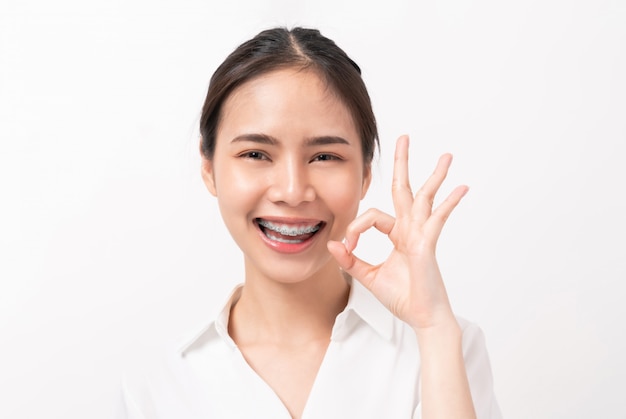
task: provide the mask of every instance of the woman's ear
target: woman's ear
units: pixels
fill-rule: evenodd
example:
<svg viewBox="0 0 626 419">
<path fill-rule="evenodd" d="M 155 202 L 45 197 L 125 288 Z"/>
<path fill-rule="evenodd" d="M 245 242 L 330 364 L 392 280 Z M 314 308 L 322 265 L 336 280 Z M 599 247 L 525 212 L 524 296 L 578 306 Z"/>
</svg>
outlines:
<svg viewBox="0 0 626 419">
<path fill-rule="evenodd" d="M 212 160 L 207 159 L 206 157 L 202 156 L 201 174 L 204 183 L 209 192 L 214 196 L 217 196 L 217 192 L 216 188 L 215 179 L 213 168 L 213 164 Z"/>
<path fill-rule="evenodd" d="M 364 168 L 362 187 L 361 199 L 363 199 L 365 196 L 368 190 L 371 183 L 372 174 L 371 165 L 372 164 L 367 164 Z"/>
</svg>

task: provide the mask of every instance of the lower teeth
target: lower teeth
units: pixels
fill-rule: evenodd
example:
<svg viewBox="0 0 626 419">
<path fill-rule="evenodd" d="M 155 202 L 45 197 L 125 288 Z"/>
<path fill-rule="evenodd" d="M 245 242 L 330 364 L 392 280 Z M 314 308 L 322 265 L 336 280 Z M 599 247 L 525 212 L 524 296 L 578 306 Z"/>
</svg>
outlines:
<svg viewBox="0 0 626 419">
<path fill-rule="evenodd" d="M 290 239 L 286 239 L 278 237 L 271 235 L 268 231 L 264 231 L 265 234 L 269 239 L 283 243 L 292 244 L 298 244 L 303 242 L 305 240 Z"/>
</svg>

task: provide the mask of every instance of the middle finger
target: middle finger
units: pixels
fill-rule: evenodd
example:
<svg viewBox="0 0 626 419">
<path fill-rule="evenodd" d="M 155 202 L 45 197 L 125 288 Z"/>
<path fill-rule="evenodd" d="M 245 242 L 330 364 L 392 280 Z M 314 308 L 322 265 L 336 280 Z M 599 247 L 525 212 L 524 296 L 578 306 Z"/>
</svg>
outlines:
<svg viewBox="0 0 626 419">
<path fill-rule="evenodd" d="M 411 208 L 413 203 L 413 194 L 410 187 L 408 169 L 408 154 L 409 140 L 408 136 L 404 135 L 397 140 L 394 158 L 394 164 L 392 186 L 392 195 L 395 212 L 397 217 L 400 218 L 410 215 Z"/>
</svg>

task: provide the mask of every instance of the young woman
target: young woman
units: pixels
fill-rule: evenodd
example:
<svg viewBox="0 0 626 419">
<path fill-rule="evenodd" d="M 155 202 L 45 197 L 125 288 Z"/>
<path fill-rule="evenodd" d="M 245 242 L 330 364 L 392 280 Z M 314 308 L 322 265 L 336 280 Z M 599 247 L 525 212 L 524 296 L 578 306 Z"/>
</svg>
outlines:
<svg viewBox="0 0 626 419">
<path fill-rule="evenodd" d="M 435 245 L 446 220 L 468 189 L 459 185 L 436 209 L 432 202 L 451 164 L 451 155 L 442 155 L 430 179 L 414 194 L 408 180 L 408 137 L 397 139 L 392 189 L 395 217 L 372 208 L 357 218 L 359 202 L 366 195 L 371 177 L 371 162 L 378 139 L 371 103 L 357 65 L 331 41 L 315 30 L 279 28 L 265 31 L 236 49 L 213 74 L 201 119 L 202 177 L 208 189 L 216 198 L 226 226 L 245 256 L 245 283 L 235 289 L 220 314 L 192 340 L 158 364 L 152 364 L 139 378 L 125 382 L 123 418 L 499 418 L 483 336 L 476 326 L 453 315 L 435 256 Z M 394 249 L 384 262 L 374 267 L 353 255 L 360 234 L 373 227 L 389 237 Z"/>
</svg>

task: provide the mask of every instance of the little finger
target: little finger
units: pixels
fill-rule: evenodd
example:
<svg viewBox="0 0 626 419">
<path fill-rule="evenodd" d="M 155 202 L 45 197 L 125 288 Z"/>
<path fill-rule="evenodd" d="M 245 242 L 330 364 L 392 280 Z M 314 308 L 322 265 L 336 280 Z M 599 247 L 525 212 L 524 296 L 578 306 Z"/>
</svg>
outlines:
<svg viewBox="0 0 626 419">
<path fill-rule="evenodd" d="M 425 230 L 429 236 L 437 240 L 449 216 L 469 190 L 469 186 L 462 185 L 455 188 L 445 200 L 433 211 L 432 215 L 426 224 Z"/>
</svg>

